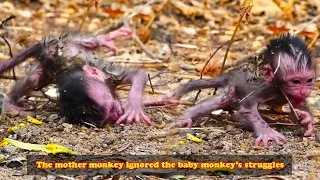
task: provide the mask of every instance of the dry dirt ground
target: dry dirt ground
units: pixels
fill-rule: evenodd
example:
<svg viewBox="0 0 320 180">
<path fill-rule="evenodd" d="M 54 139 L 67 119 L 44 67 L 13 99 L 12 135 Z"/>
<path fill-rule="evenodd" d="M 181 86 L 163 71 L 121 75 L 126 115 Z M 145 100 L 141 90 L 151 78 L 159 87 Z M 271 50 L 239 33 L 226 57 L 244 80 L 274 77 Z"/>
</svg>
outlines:
<svg viewBox="0 0 320 180">
<path fill-rule="evenodd" d="M 242 128 L 239 122 L 231 117 L 226 111 L 208 117 L 200 118 L 194 126 L 200 128 L 192 130 L 182 130 L 176 134 L 169 134 L 163 138 L 160 133 L 164 132 L 168 124 L 175 121 L 177 117 L 189 107 L 185 105 L 153 108 L 145 108 L 145 112 L 153 120 L 153 126 L 147 126 L 143 124 L 124 126 L 111 127 L 103 129 L 90 128 L 65 123 L 62 118 L 58 118 L 59 111 L 56 103 L 40 97 L 31 97 L 23 101 L 26 108 L 33 109 L 36 113 L 36 118 L 45 122 L 42 126 L 26 122 L 26 118 L 2 116 L 0 127 L 0 139 L 9 137 L 24 142 L 39 144 L 55 143 L 70 148 L 78 154 L 107 155 L 112 154 L 147 155 L 181 154 L 188 155 L 218 155 L 222 154 L 245 155 L 293 154 L 293 174 L 289 176 L 256 177 L 242 176 L 203 177 L 191 176 L 187 179 L 320 179 L 319 151 L 320 143 L 320 133 L 316 131 L 316 138 L 302 138 L 300 126 L 296 126 L 279 115 L 269 115 L 281 120 L 281 124 L 272 123 L 272 127 L 286 136 L 288 140 L 287 144 L 276 146 L 272 145 L 267 149 L 253 147 L 255 137 L 253 133 Z M 199 12 L 192 10 L 195 14 L 180 11 L 173 3 L 177 1 L 169 1 L 155 19 L 151 27 L 149 40 L 145 45 L 148 49 L 156 54 L 159 49 L 168 53 L 168 38 L 172 41 L 172 52 L 168 61 L 156 64 L 146 62 L 142 63 L 152 77 L 162 72 L 166 72 L 151 80 L 156 94 L 151 94 L 150 86 L 148 82 L 146 97 L 155 97 L 163 93 L 168 92 L 180 84 L 199 77 L 200 73 L 195 71 L 195 66 L 205 62 L 217 47 L 230 39 L 240 15 L 239 11 L 240 7 L 239 2 L 221 1 L 199 1 L 180 1 L 186 4 L 201 8 L 203 2 L 209 2 L 210 7 Z M 0 32 L 6 38 L 15 46 L 13 53 L 17 54 L 25 45 L 31 44 L 46 34 L 58 35 L 64 32 L 77 30 L 87 10 L 87 1 L 33 1 L 29 2 L 16 0 L 0 2 L 0 20 L 4 19 L 13 14 L 17 16 L 14 20 L 9 22 Z M 271 27 L 276 27 L 281 30 L 296 30 L 302 24 L 310 21 L 320 12 L 313 0 L 296 2 L 292 5 L 293 11 L 274 8 L 269 4 L 265 8 L 271 7 L 266 14 L 257 10 L 263 5 L 256 5 L 247 22 L 242 24 L 236 36 L 237 41 L 232 44 L 228 58 L 228 62 L 236 61 L 256 52 L 267 44 L 269 39 L 276 37 L 276 30 L 270 31 Z M 121 18 L 111 19 L 106 12 L 111 9 L 119 9 L 130 12 L 135 7 L 146 4 L 146 1 L 139 1 L 100 1 L 98 11 L 93 6 L 83 26 L 82 31 L 91 33 Z M 131 66 L 138 65 L 124 59 L 129 57 L 137 59 L 144 57 L 150 59 L 140 47 L 130 39 L 122 39 L 116 42 L 121 51 L 116 55 L 122 58 L 121 65 Z M 51 175 L 46 177 L 26 175 L 26 165 L 11 168 L 2 163 L 0 167 L 0 179 L 64 179 Z M 6 155 L 10 158 L 17 157 L 24 157 L 29 154 L 45 154 L 41 152 L 26 151 L 10 146 L 0 147 L 0 154 Z M 320 91 L 315 87 L 309 100 L 315 115 L 315 120 L 317 131 L 319 126 L 317 117 L 320 106 L 318 99 Z M 311 30 L 301 36 L 309 43 L 313 40 L 311 35 L 318 33 L 317 27 L 319 21 L 312 21 L 309 25 Z M 3 61 L 9 57 L 8 47 L 4 42 L 0 40 L 0 52 Z M 0 80 L 1 90 L 7 93 L 13 84 L 13 80 Z M 142 17 L 138 17 L 133 20 L 132 28 L 139 29 L 147 24 Z M 23 121 L 28 127 L 19 130 L 14 134 L 7 133 L 8 128 L 15 126 Z M 201 144 L 191 141 L 186 138 L 187 131 L 204 140 Z M 113 177 L 117 179 L 160 179 L 152 176 L 140 176 L 138 177 Z M 223 57 L 226 50 L 226 45 L 214 56 L 214 61 L 220 61 Z M 319 61 L 319 43 L 315 41 L 313 51 L 315 59 Z M 201 92 L 200 98 L 205 99 L 213 92 L 210 90 Z M 16 68 L 17 75 L 23 75 L 25 64 Z M 186 96 L 184 100 L 193 101 L 196 91 Z M 127 91 L 119 91 L 120 97 L 126 97 Z M 180 141 L 184 141 L 185 145 L 172 146 Z M 15 43 L 23 39 L 21 43 Z M 83 176 L 76 179 L 84 179 Z"/>
</svg>

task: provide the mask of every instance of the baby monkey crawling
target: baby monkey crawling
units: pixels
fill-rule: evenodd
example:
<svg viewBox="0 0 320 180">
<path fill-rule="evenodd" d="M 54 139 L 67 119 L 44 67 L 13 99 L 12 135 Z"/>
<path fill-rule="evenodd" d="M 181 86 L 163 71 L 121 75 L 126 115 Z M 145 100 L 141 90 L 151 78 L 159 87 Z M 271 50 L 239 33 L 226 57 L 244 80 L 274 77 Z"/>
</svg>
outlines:
<svg viewBox="0 0 320 180">
<path fill-rule="evenodd" d="M 187 110 L 179 119 L 179 125 L 192 126 L 192 119 L 208 114 L 215 110 L 222 109 L 235 110 L 244 124 L 252 129 L 258 137 L 255 143 L 257 147 L 262 142 L 265 148 L 270 140 L 277 144 L 286 143 L 287 139 L 280 133 L 271 128 L 261 116 L 258 110 L 259 104 L 278 105 L 283 105 L 287 102 L 285 97 L 281 91 L 283 91 L 292 103 L 299 118 L 299 122 L 304 126 L 305 131 L 304 136 L 312 136 L 314 131 L 313 122 L 313 118 L 306 104 L 306 99 L 309 95 L 314 85 L 316 74 L 316 65 L 310 54 L 305 43 L 298 37 L 287 34 L 271 41 L 266 50 L 261 65 L 263 72 L 261 76 L 253 76 L 249 69 L 237 69 L 216 78 L 195 80 L 182 85 L 171 93 L 161 98 L 155 103 L 160 104 L 167 104 L 179 99 L 185 94 L 191 91 L 207 88 L 224 88 L 224 92 L 214 97 L 210 100 L 203 102 Z"/>
</svg>

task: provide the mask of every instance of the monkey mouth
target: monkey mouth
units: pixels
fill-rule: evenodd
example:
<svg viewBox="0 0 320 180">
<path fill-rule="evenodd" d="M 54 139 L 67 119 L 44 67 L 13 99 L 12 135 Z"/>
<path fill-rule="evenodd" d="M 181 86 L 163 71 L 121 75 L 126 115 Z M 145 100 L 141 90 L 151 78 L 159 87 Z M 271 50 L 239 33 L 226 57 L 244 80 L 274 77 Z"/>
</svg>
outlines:
<svg viewBox="0 0 320 180">
<path fill-rule="evenodd" d="M 307 96 L 305 95 L 289 95 L 289 98 L 291 102 L 292 103 L 296 105 L 298 105 L 302 103 L 303 103 L 303 102 Z"/>
</svg>

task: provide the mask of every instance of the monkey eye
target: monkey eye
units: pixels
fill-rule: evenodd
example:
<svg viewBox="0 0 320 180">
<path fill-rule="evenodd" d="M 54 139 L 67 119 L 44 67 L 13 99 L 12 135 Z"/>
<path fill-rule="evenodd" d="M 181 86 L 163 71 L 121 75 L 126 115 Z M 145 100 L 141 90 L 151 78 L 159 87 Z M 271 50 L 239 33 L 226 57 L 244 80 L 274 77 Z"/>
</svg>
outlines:
<svg viewBox="0 0 320 180">
<path fill-rule="evenodd" d="M 293 80 L 292 82 L 295 84 L 299 84 L 302 83 L 298 80 Z"/>
<path fill-rule="evenodd" d="M 309 83 L 313 81 L 314 80 L 311 78 L 306 81 Z"/>
</svg>

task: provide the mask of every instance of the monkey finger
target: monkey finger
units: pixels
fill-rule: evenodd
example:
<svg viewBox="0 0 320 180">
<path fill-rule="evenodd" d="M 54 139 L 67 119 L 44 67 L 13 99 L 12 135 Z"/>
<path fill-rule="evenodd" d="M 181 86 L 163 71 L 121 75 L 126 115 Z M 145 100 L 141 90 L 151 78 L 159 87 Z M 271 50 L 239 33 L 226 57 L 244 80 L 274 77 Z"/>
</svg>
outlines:
<svg viewBox="0 0 320 180">
<path fill-rule="evenodd" d="M 269 140 L 270 140 L 272 139 L 268 136 L 264 136 L 262 139 L 262 141 L 264 148 L 267 148 L 268 146 Z"/>
<path fill-rule="evenodd" d="M 312 122 L 312 119 L 310 118 L 304 118 L 301 122 L 302 125 L 304 125 L 308 124 Z"/>
<path fill-rule="evenodd" d="M 189 119 L 182 120 L 182 125 L 185 127 L 189 127 L 189 129 L 192 125 L 192 119 L 191 118 L 187 118 Z"/>
<path fill-rule="evenodd" d="M 124 114 L 117 120 L 115 124 L 118 125 L 122 123 L 126 118 L 128 116 L 126 112 L 125 114 Z"/>
<path fill-rule="evenodd" d="M 139 124 L 140 122 L 140 118 L 139 113 L 135 113 L 135 116 L 133 122 L 135 124 Z"/>
<path fill-rule="evenodd" d="M 304 134 L 305 137 L 308 137 L 313 136 L 314 130 L 312 123 L 309 123 L 307 126 L 307 128 Z"/>
<path fill-rule="evenodd" d="M 259 146 L 262 141 L 262 137 L 260 135 L 255 141 L 255 146 Z"/>
<path fill-rule="evenodd" d="M 126 123 L 127 125 L 131 124 L 135 115 L 135 113 L 133 110 L 127 118 Z"/>
<path fill-rule="evenodd" d="M 108 48 L 115 53 L 117 52 L 117 47 L 115 45 L 114 41 L 110 40 L 111 41 L 104 41 L 100 43 L 100 45 L 105 47 Z"/>
<path fill-rule="evenodd" d="M 152 125 L 151 121 L 148 117 L 148 116 L 145 115 L 142 111 L 141 109 L 140 114 L 140 115 L 144 122 L 150 126 Z"/>
<path fill-rule="evenodd" d="M 287 139 L 282 135 L 280 134 L 276 137 L 279 137 L 277 138 L 281 140 L 280 141 L 284 142 L 282 143 L 287 143 L 288 142 Z"/>
<path fill-rule="evenodd" d="M 115 38 L 122 37 L 131 36 L 133 32 L 131 32 L 133 31 L 127 28 L 122 28 L 111 32 L 108 34 L 107 35 L 107 39 L 110 40 L 117 39 Z"/>
</svg>

